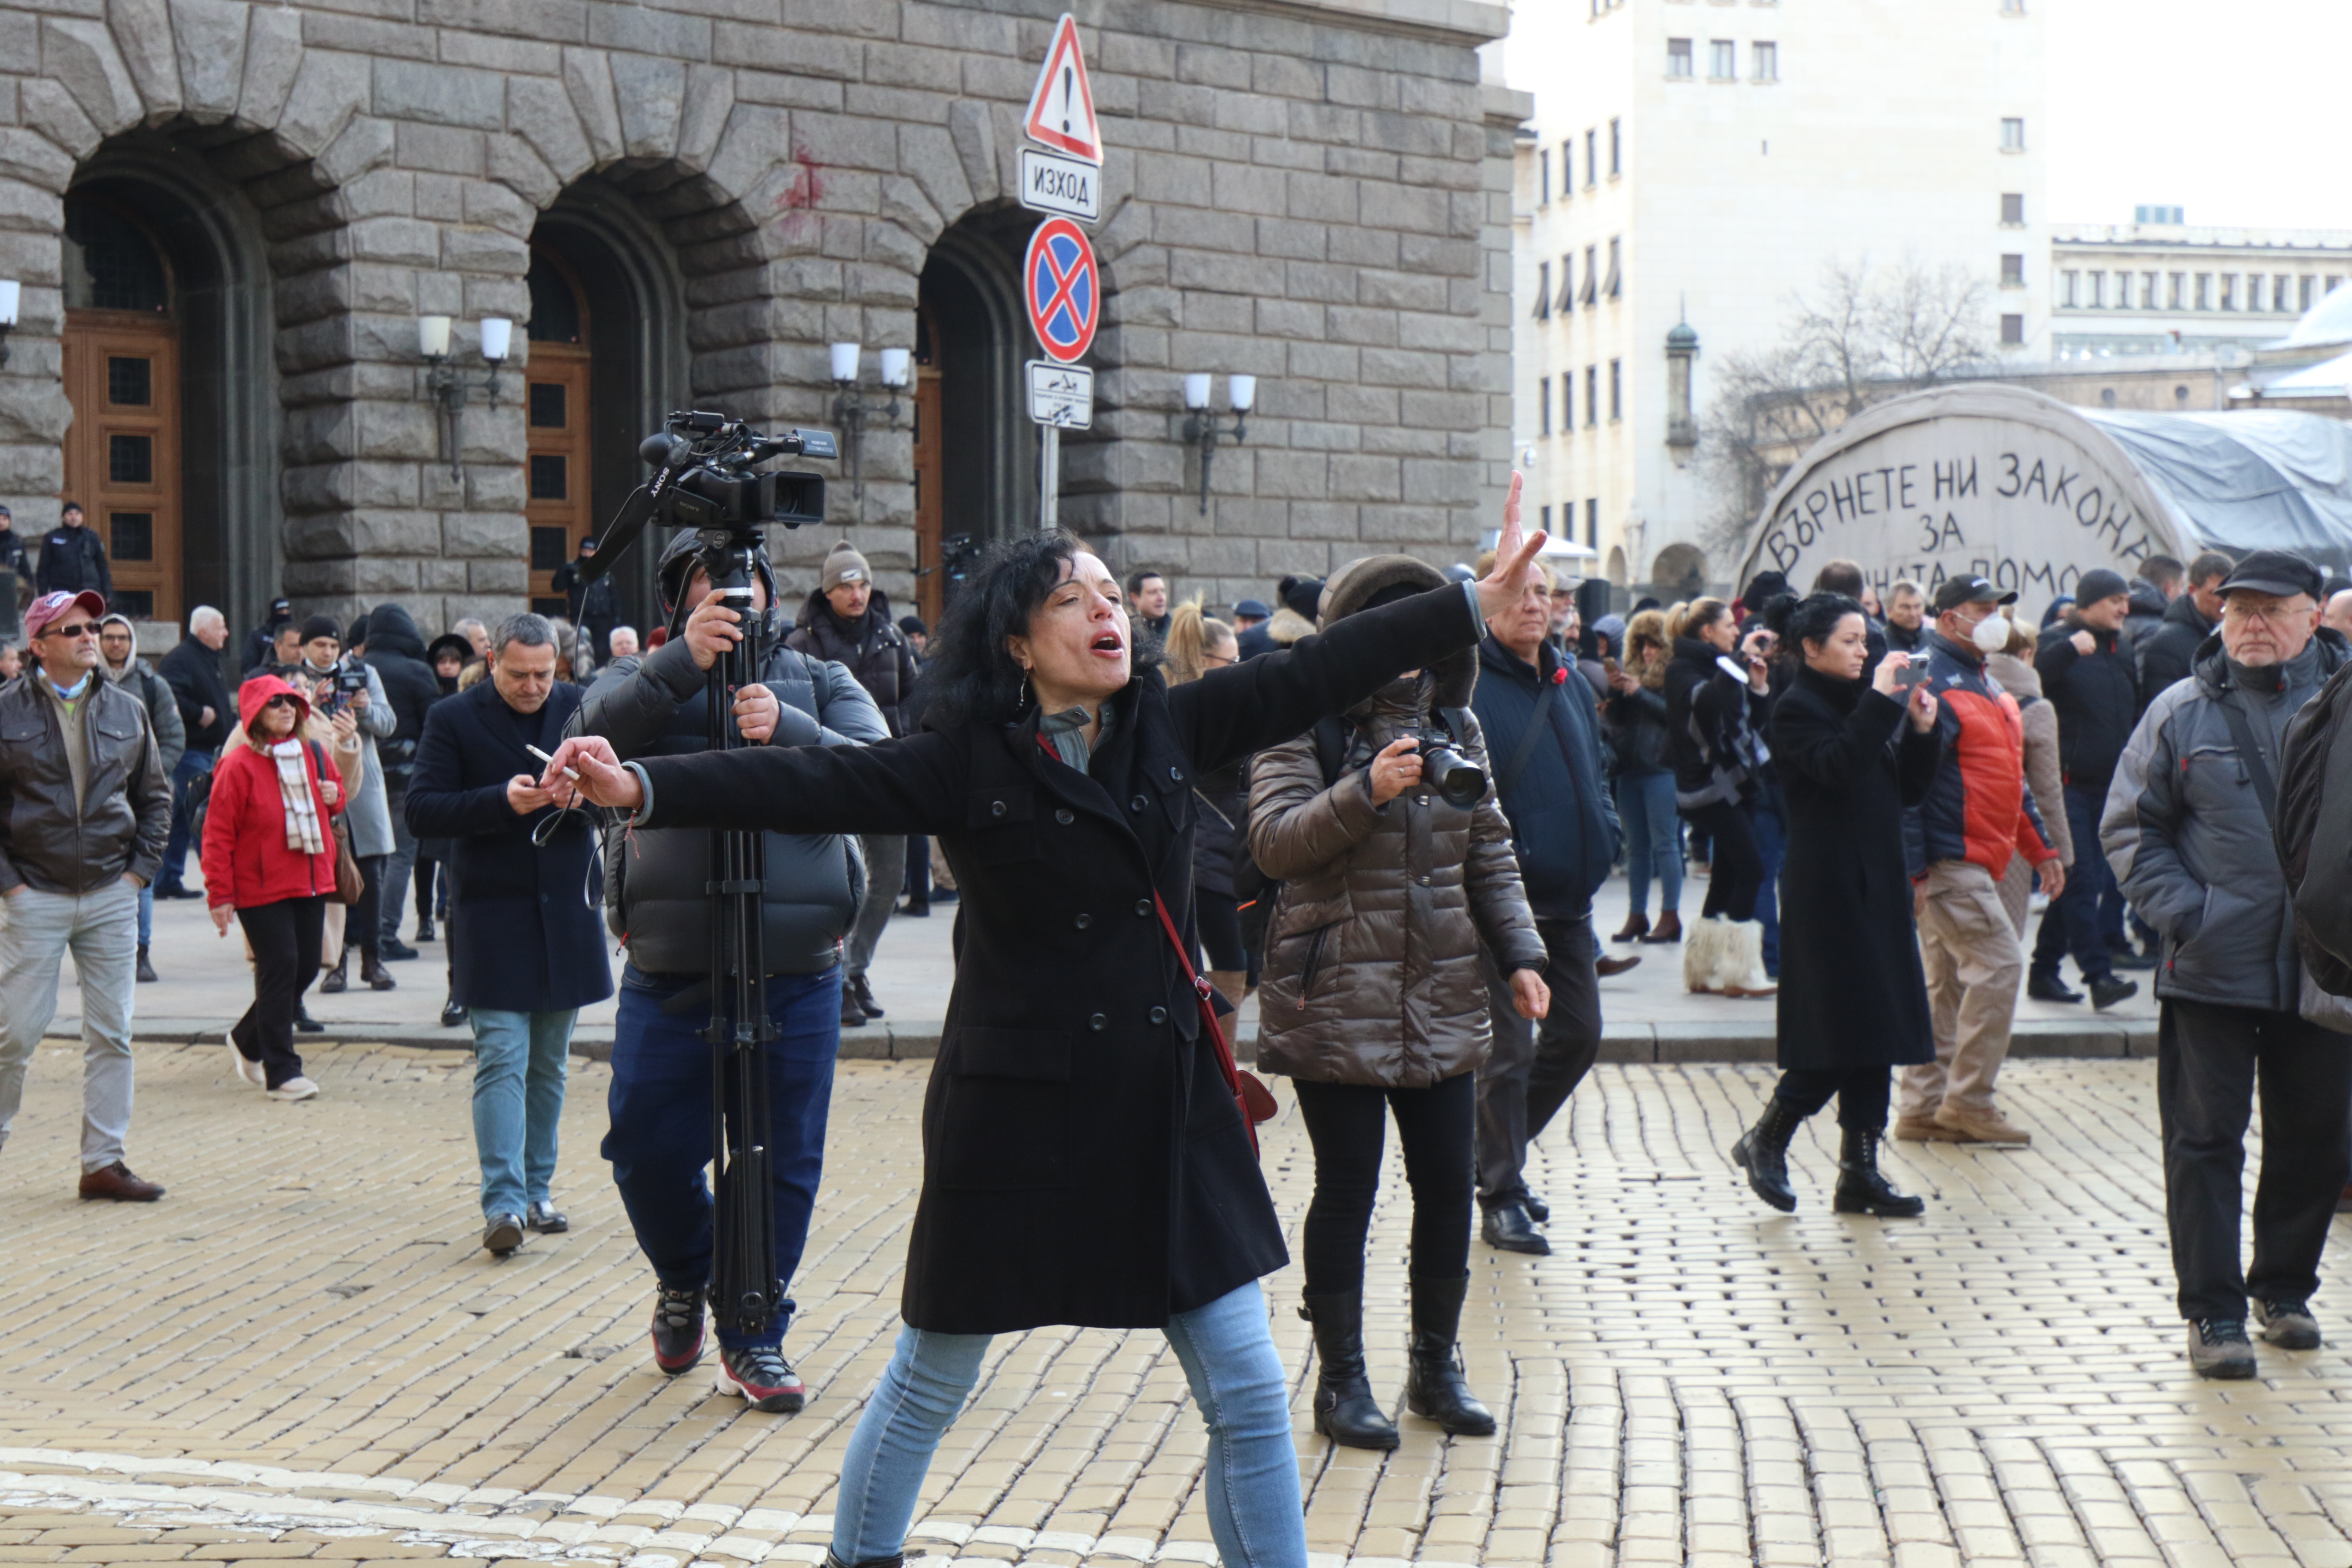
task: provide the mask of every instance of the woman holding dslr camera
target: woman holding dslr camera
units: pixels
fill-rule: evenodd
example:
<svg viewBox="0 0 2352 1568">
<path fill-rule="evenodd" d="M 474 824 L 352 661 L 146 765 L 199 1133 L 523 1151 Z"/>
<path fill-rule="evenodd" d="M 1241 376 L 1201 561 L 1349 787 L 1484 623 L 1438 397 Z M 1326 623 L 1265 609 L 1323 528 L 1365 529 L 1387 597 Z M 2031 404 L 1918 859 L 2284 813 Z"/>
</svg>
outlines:
<svg viewBox="0 0 2352 1568">
<path fill-rule="evenodd" d="M 1252 767 L 1248 846 L 1257 867 L 1284 883 L 1269 923 L 1257 1065 L 1292 1079 L 1315 1155 L 1315 1193 L 1304 1225 L 1304 1307 L 1318 1349 L 1314 1429 L 1345 1447 L 1394 1449 L 1400 1435 L 1369 1384 L 1364 1356 L 1364 1254 L 1381 1171 L 1386 1118 L 1394 1111 L 1413 1202 L 1407 1408 L 1458 1436 L 1490 1436 L 1495 1419 L 1465 1386 L 1456 1349 L 1472 1226 L 1476 1069 L 1490 1049 L 1488 993 L 1478 958 L 1482 940 L 1497 954 L 1520 1013 L 1533 1019 L 1547 1012 L 1546 952 L 1523 893 L 1510 828 L 1490 788 L 1458 805 L 1426 779 L 1418 737 L 1442 730 L 1447 710 L 1459 713 L 1461 756 L 1483 773 L 1489 763 L 1469 703 L 1478 656 L 1467 647 L 1423 670 L 1407 670 L 1335 722 L 1260 754 Z M 1444 581 L 1436 570 L 1407 556 L 1379 556 L 1343 566 L 1322 591 L 1322 627 L 1427 591 Z"/>
<path fill-rule="evenodd" d="M 1138 654 L 1118 580 L 1067 533 L 1025 533 L 1000 542 L 974 570 L 944 617 L 924 679 L 924 731 L 864 747 L 757 747 L 620 763 L 602 738 L 567 739 L 542 776 L 562 799 L 579 793 L 645 826 L 765 827 L 786 833 L 938 834 L 966 903 L 954 994 L 923 1109 L 924 1179 L 910 1240 L 898 1346 L 845 1454 L 831 1555 L 843 1564 L 897 1562 L 931 1456 L 977 1380 L 991 1335 L 1052 1324 L 1163 1330 L 1176 1351 L 1210 1429 L 1205 1490 L 1211 1531 L 1227 1568 L 1306 1568 L 1307 1552 L 1286 1379 L 1256 1280 L 1286 1261 L 1281 1231 L 1236 1094 L 1188 980 L 1196 779 L 1360 703 L 1400 675 L 1474 647 L 1488 616 L 1518 598 L 1543 536 L 1522 537 L 1514 478 L 1496 573 L 1477 585 L 1447 585 L 1353 617 L 1281 652 L 1171 689 Z"/>
</svg>

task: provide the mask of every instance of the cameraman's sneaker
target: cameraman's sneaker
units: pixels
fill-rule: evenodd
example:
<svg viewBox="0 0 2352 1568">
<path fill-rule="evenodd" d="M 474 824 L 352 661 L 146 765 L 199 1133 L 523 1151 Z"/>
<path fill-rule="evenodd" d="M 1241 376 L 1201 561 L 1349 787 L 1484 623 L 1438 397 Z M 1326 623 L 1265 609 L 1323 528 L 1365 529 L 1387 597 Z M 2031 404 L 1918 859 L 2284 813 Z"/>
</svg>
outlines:
<svg viewBox="0 0 2352 1568">
<path fill-rule="evenodd" d="M 2239 1380 L 2254 1378 L 2257 1369 L 2255 1355 L 2242 1320 L 2194 1320 L 2187 1327 L 2188 1355 L 2193 1368 L 2200 1376 L 2210 1379 Z"/>
<path fill-rule="evenodd" d="M 656 1301 L 650 1328 L 653 1352 L 659 1371 L 674 1376 L 689 1370 L 699 1362 L 705 1343 L 705 1294 L 701 1288 L 675 1288 L 657 1282 Z"/>
<path fill-rule="evenodd" d="M 2254 1315 L 2262 1326 L 2263 1341 L 2284 1349 L 2302 1351 L 2320 1349 L 2322 1342 L 2320 1329 L 2305 1300 L 2292 1299 L 2254 1301 Z"/>
<path fill-rule="evenodd" d="M 798 1413 L 803 1406 L 806 1393 L 801 1379 L 775 1345 L 730 1350 L 722 1346 L 715 1384 L 718 1393 L 746 1397 L 753 1409 L 770 1413 Z"/>
</svg>

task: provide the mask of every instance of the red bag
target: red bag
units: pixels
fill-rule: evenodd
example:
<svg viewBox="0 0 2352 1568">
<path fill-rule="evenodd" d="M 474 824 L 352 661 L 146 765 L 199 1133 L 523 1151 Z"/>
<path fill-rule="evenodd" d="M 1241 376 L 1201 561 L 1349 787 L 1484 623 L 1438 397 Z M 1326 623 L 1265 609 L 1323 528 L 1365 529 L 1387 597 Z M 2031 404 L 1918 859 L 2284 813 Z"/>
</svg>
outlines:
<svg viewBox="0 0 2352 1568">
<path fill-rule="evenodd" d="M 1230 1091 L 1234 1094 L 1255 1152 L 1259 1149 L 1255 1125 L 1271 1120 L 1279 1109 L 1270 1090 L 1255 1074 L 1238 1068 L 1211 999 L 1214 987 L 1196 972 L 1188 951 L 1163 900 L 1155 889 L 1153 900 L 1161 924 L 1195 993 L 1202 1031 L 1214 1047 L 1220 1070 Z"/>
</svg>

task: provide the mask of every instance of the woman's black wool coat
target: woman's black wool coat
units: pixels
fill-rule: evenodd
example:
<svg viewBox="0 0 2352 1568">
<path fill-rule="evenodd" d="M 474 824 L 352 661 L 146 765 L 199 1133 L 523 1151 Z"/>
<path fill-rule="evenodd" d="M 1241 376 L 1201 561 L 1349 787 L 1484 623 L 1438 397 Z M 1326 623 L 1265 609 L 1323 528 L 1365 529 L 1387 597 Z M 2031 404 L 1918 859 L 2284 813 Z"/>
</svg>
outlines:
<svg viewBox="0 0 2352 1568">
<path fill-rule="evenodd" d="M 1939 731 L 1919 734 L 1907 723 L 1903 704 L 1858 682 L 1834 679 L 1805 667 L 1775 706 L 1769 739 L 1785 802 L 1787 842 L 1780 883 L 1780 971 L 1778 998 L 1778 1058 L 1780 1068 L 1844 1069 L 1927 1063 L 1935 1053 L 1903 840 L 1903 809 L 1924 799 L 1937 770 L 1942 744 Z"/>
<path fill-rule="evenodd" d="M 1170 690 L 1157 668 L 1144 670 L 1111 700 L 1113 728 L 1085 775 L 1045 755 L 1029 725 L 962 721 L 866 748 L 761 748 L 645 761 L 648 826 L 763 827 L 782 833 L 937 834 L 959 887 L 956 985 L 923 1109 L 924 1175 L 901 1302 L 906 1321 L 934 1332 L 995 1333 L 1049 1324 L 1155 1328 L 1286 1263 L 1282 1232 L 1245 1131 L 1153 905 L 1155 889 L 1190 941 L 1197 779 L 1359 703 L 1400 673 L 1472 647 L 1483 630 L 1458 584 L 1342 620 L 1323 635 Z"/>
</svg>

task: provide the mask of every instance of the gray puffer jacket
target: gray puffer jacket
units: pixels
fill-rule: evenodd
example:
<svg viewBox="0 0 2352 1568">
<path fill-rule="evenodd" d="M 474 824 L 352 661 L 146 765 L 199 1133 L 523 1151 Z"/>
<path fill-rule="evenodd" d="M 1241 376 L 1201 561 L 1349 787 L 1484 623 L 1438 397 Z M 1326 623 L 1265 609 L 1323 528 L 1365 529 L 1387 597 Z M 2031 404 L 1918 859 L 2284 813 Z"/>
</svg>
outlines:
<svg viewBox="0 0 2352 1568">
<path fill-rule="evenodd" d="M 2192 678 L 2168 688 L 2152 703 L 2126 744 L 2106 799 L 2100 839 L 2127 900 L 2163 938 L 2157 995 L 2246 1008 L 2295 1011 L 2299 1003 L 2300 964 L 2293 937 L 2292 901 L 2266 815 L 2221 705 L 2230 702 L 2247 712 L 2252 739 L 2276 784 L 2285 726 L 2347 658 L 2342 641 L 2325 632 L 2277 672 L 2281 689 L 2262 690 L 2268 671 L 2248 671 L 2226 659 L 2217 634 L 2200 648 Z"/>
</svg>

